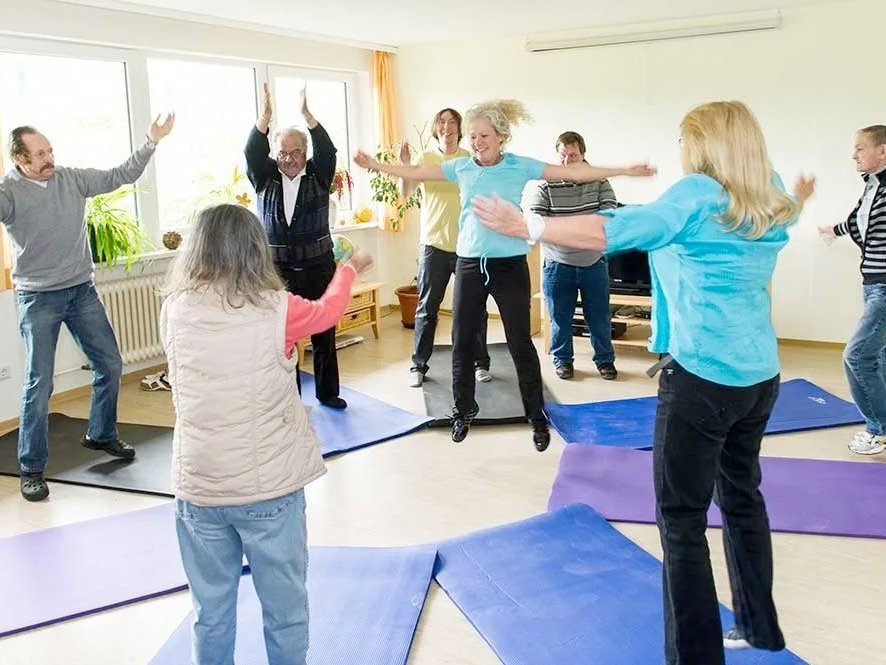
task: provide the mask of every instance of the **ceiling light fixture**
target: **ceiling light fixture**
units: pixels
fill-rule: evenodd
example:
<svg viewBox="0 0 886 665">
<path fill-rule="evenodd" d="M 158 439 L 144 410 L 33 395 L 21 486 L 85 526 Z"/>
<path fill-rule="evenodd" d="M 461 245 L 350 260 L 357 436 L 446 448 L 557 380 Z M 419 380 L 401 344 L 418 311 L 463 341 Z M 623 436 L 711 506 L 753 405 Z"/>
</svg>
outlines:
<svg viewBox="0 0 886 665">
<path fill-rule="evenodd" d="M 677 39 L 691 37 L 768 30 L 780 28 L 782 24 L 782 16 L 779 10 L 772 10 L 723 15 L 706 16 L 639 23 L 606 26 L 590 29 L 531 35 L 526 39 L 526 50 L 530 52 L 540 52 Z"/>
</svg>

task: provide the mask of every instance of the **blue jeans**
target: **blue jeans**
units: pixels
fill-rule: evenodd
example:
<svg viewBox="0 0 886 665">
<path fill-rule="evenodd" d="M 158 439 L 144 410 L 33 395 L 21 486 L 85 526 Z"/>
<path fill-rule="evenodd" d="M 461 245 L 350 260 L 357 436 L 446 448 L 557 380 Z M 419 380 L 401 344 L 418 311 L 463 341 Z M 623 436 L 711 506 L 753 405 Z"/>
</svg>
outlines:
<svg viewBox="0 0 886 665">
<path fill-rule="evenodd" d="M 543 289 L 550 318 L 551 332 L 551 352 L 555 366 L 574 363 L 572 322 L 577 302 L 577 295 L 581 294 L 582 310 L 594 351 L 593 359 L 596 365 L 614 362 L 615 355 L 612 344 L 609 302 L 609 281 L 607 260 L 602 258 L 591 266 L 577 267 L 545 259 L 543 269 Z"/>
<path fill-rule="evenodd" d="M 92 395 L 87 436 L 96 441 L 114 440 L 118 436 L 116 423 L 119 388 L 122 371 L 122 361 L 114 333 L 93 284 L 87 282 L 57 291 L 35 292 L 20 290 L 16 292 L 19 310 L 19 328 L 25 344 L 26 364 L 21 409 L 18 448 L 19 465 L 23 472 L 43 472 L 48 462 L 48 407 L 53 388 L 55 356 L 61 324 L 65 324 L 93 367 Z"/>
<path fill-rule="evenodd" d="M 761 441 L 779 390 L 779 376 L 745 388 L 720 385 L 693 375 L 673 361 L 661 372 L 654 435 L 653 463 L 657 521 L 663 552 L 663 587 L 666 664 L 671 665 L 723 665 L 724 658 L 721 623 L 706 536 L 707 514 L 712 498 L 718 503 L 723 519 L 723 539 L 737 630 L 756 648 L 775 650 L 785 648 L 772 596 L 773 562 L 770 529 L 764 498 L 759 490 L 761 475 L 759 459 Z"/>
<path fill-rule="evenodd" d="M 864 310 L 855 332 L 847 344 L 843 356 L 845 370 L 853 400 L 865 419 L 868 432 L 875 435 L 886 435 L 886 283 L 863 285 Z"/>
<path fill-rule="evenodd" d="M 266 649 L 269 665 L 305 665 L 308 646 L 308 600 L 306 587 L 307 545 L 304 490 L 300 490 L 278 498 L 246 505 L 223 507 L 201 507 L 176 498 L 176 528 L 182 561 L 190 588 L 195 614 L 192 630 L 192 665 L 233 665 L 236 625 L 237 595 L 244 553 L 250 566 L 253 582 L 261 605 Z"/>
</svg>

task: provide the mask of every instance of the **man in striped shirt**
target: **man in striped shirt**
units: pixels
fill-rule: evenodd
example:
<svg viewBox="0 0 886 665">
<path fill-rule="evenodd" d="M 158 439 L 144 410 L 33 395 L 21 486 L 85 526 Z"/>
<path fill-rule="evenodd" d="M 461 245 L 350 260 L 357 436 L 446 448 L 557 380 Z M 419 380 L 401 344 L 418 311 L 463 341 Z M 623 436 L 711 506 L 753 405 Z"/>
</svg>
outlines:
<svg viewBox="0 0 886 665">
<path fill-rule="evenodd" d="M 873 455 L 886 451 L 886 125 L 874 125 L 860 130 L 856 136 L 853 158 L 865 181 L 864 192 L 846 221 L 832 227 L 823 227 L 818 230 L 827 243 L 837 236 L 848 235 L 860 248 L 862 253 L 860 268 L 863 279 L 863 313 L 857 327 L 844 352 L 844 366 L 853 399 L 867 422 L 865 431 L 857 433 L 847 446 L 856 454 Z"/>
<path fill-rule="evenodd" d="M 594 351 L 593 359 L 602 377 L 608 380 L 617 379 L 611 335 L 608 264 L 600 252 L 571 249 L 543 242 L 543 288 L 551 324 L 551 352 L 557 376 L 562 379 L 571 379 L 574 374 L 574 360 L 572 323 L 579 293 L 581 297 L 582 310 Z M 545 217 L 595 213 L 602 210 L 615 208 L 617 204 L 615 195 L 609 181 L 605 180 L 582 183 L 560 181 L 541 183 L 531 204 L 531 211 Z M 585 160 L 586 143 L 580 134 L 569 131 L 560 135 L 555 144 L 562 165 Z"/>
</svg>

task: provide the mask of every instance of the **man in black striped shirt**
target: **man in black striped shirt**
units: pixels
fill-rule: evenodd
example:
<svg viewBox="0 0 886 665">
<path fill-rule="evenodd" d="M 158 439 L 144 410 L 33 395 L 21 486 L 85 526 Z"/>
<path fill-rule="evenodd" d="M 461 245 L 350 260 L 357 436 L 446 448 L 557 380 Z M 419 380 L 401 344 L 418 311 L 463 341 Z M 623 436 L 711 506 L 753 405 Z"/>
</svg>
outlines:
<svg viewBox="0 0 886 665">
<path fill-rule="evenodd" d="M 551 352 L 557 376 L 562 379 L 570 379 L 574 374 L 574 359 L 572 323 L 579 292 L 584 317 L 594 351 L 593 359 L 602 377 L 610 381 L 617 378 L 611 336 L 608 264 L 600 252 L 574 249 L 543 243 L 543 289 L 551 325 Z M 598 181 L 581 183 L 561 181 L 540 183 L 530 209 L 544 217 L 590 214 L 617 207 L 616 197 L 607 179 Z M 583 137 L 575 132 L 565 132 L 558 137 L 555 146 L 562 164 L 584 161 L 586 149 Z"/>
<path fill-rule="evenodd" d="M 827 243 L 835 237 L 848 234 L 861 250 L 860 268 L 863 278 L 863 313 L 858 325 L 844 352 L 844 366 L 853 399 L 867 422 L 865 431 L 857 433 L 847 447 L 856 454 L 873 455 L 886 451 L 886 125 L 874 125 L 860 130 L 856 136 L 853 158 L 865 181 L 864 192 L 846 221 L 832 227 L 823 227 L 818 230 Z"/>
</svg>

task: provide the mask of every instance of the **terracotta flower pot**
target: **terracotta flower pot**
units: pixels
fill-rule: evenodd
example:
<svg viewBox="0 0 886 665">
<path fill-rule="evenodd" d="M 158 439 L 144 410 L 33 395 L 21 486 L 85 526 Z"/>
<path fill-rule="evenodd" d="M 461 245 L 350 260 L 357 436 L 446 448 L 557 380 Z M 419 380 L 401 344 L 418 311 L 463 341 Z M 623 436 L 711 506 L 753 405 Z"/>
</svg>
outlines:
<svg viewBox="0 0 886 665">
<path fill-rule="evenodd" d="M 418 287 L 414 284 L 402 286 L 394 290 L 399 300 L 401 315 L 402 326 L 409 329 L 415 328 L 415 315 L 418 299 Z"/>
</svg>

